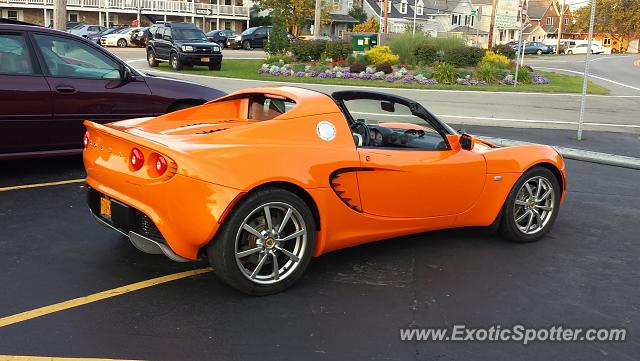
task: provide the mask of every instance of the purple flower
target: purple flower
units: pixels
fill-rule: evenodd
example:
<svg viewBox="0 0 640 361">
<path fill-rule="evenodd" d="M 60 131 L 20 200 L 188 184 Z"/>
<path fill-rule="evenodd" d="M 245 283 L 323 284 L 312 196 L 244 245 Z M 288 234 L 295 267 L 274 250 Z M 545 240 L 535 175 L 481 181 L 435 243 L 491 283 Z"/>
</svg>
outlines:
<svg viewBox="0 0 640 361">
<path fill-rule="evenodd" d="M 320 74 L 316 71 L 312 71 L 314 70 L 308 72 L 309 77 L 316 77 Z"/>
<path fill-rule="evenodd" d="M 328 78 L 336 78 L 336 73 L 334 72 L 328 72 L 330 73 L 326 73 Z"/>
<path fill-rule="evenodd" d="M 305 76 L 305 72 L 303 71 L 299 71 L 295 73 L 295 76 L 298 77 L 303 77 Z"/>
<path fill-rule="evenodd" d="M 532 83 L 535 84 L 547 84 L 551 81 L 549 79 L 540 74 L 536 73 L 531 73 L 530 75 L 532 79 Z"/>
<path fill-rule="evenodd" d="M 388 82 L 394 82 L 398 79 L 395 76 L 391 75 L 387 75 L 384 80 Z"/>
<path fill-rule="evenodd" d="M 435 79 L 424 79 L 420 81 L 419 80 L 419 84 L 424 85 L 433 85 L 438 84 L 438 81 Z"/>
<path fill-rule="evenodd" d="M 319 78 L 328 78 L 328 73 L 320 73 L 316 76 Z"/>
<path fill-rule="evenodd" d="M 403 78 L 403 82 L 409 84 L 413 82 L 414 80 L 414 76 L 410 75 L 405 75 Z"/>
<path fill-rule="evenodd" d="M 373 74 L 369 73 L 364 73 L 359 75 L 360 78 L 366 80 L 373 80 L 374 78 Z"/>
</svg>

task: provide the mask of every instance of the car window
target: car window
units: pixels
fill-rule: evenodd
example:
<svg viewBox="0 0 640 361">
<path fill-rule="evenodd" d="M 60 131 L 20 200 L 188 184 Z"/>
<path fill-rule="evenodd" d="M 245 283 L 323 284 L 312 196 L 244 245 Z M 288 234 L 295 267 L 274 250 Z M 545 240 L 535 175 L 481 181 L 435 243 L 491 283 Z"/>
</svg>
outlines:
<svg viewBox="0 0 640 361">
<path fill-rule="evenodd" d="M 34 73 L 30 55 L 24 38 L 22 35 L 14 34 L 0 34 L 0 74 L 17 75 L 30 75 Z"/>
<path fill-rule="evenodd" d="M 266 96 L 263 94 L 257 94 L 249 96 L 249 101 L 247 119 L 262 121 L 266 120 L 270 120 L 288 111 L 294 107 L 296 103 L 291 100 L 274 96 Z"/>
<path fill-rule="evenodd" d="M 158 28 L 158 29 L 155 33 L 155 39 L 161 39 L 163 38 L 164 30 L 166 29 L 162 28 Z"/>
<path fill-rule="evenodd" d="M 87 44 L 78 41 L 63 37 L 39 34 L 35 34 L 36 43 L 42 54 L 50 75 L 58 77 L 65 77 L 95 79 L 119 79 L 121 66 L 116 62 L 98 50 Z"/>
<path fill-rule="evenodd" d="M 395 102 L 370 99 L 355 99 L 344 101 L 344 105 L 351 116 L 356 122 L 362 122 L 369 127 L 372 136 L 368 146 L 382 148 L 428 150 L 446 150 L 448 146 L 442 135 L 435 130 L 426 120 L 419 116 L 413 114 L 408 106 Z"/>
<path fill-rule="evenodd" d="M 99 30 L 97 26 L 90 26 L 88 29 L 88 31 L 97 31 Z"/>
<path fill-rule="evenodd" d="M 251 34 L 255 31 L 256 31 L 257 28 L 255 27 L 251 27 L 253 28 L 249 28 L 242 32 L 241 35 L 247 35 Z"/>
<path fill-rule="evenodd" d="M 265 35 L 267 34 L 267 30 L 265 28 L 261 28 L 255 31 L 255 35 Z"/>
</svg>

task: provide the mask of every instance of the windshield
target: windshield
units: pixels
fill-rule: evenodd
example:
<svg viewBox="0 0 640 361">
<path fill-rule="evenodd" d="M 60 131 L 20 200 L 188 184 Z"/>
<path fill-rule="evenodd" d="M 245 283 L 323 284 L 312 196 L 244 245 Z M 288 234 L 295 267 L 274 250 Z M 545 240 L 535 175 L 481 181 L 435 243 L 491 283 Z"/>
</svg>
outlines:
<svg viewBox="0 0 640 361">
<path fill-rule="evenodd" d="M 202 30 L 195 28 L 173 28 L 171 32 L 172 36 L 173 36 L 174 40 L 207 40 L 206 36 Z"/>
<path fill-rule="evenodd" d="M 112 28 L 108 28 L 110 29 L 107 29 L 100 33 L 103 35 L 107 35 L 112 33 L 118 29 Z"/>
<path fill-rule="evenodd" d="M 249 28 L 244 31 L 243 31 L 241 35 L 248 35 L 253 33 L 257 28 L 258 27 L 251 27 L 253 28 Z"/>
</svg>

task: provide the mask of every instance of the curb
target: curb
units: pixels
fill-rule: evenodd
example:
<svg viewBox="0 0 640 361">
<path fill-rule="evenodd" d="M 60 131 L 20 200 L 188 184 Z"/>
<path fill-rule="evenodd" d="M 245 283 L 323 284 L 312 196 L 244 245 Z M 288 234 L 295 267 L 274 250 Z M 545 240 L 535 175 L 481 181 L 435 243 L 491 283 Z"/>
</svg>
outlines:
<svg viewBox="0 0 640 361">
<path fill-rule="evenodd" d="M 601 164 L 640 170 L 640 158 L 631 157 L 598 152 L 550 145 L 552 147 L 561 154 L 564 158 Z M 504 146 L 510 146 L 531 145 L 535 143 L 483 136 L 479 138 L 492 142 L 497 145 Z"/>
</svg>

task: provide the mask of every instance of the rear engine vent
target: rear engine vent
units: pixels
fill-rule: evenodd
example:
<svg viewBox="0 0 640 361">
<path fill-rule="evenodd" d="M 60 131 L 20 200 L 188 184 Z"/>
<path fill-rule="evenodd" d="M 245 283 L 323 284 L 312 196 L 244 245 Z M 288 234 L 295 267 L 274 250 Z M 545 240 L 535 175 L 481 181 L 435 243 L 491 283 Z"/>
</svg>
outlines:
<svg viewBox="0 0 640 361">
<path fill-rule="evenodd" d="M 211 129 L 203 131 L 198 132 L 195 134 L 209 134 L 225 130 L 228 128 L 218 128 L 216 129 Z"/>
</svg>

